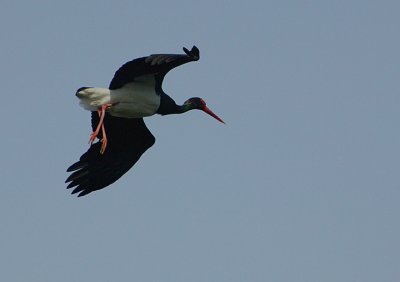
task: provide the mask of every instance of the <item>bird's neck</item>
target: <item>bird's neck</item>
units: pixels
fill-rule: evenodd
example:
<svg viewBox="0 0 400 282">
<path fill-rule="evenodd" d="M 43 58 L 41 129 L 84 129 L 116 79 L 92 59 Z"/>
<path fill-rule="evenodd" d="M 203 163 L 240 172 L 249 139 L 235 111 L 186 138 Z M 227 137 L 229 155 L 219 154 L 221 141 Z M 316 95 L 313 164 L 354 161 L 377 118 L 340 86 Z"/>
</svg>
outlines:
<svg viewBox="0 0 400 282">
<path fill-rule="evenodd" d="M 162 94 L 161 95 L 161 99 L 159 108 L 156 113 L 163 115 L 176 114 L 180 114 L 188 111 L 192 109 L 188 104 L 181 105 L 177 105 L 173 99 L 166 94 L 164 93 Z"/>
<path fill-rule="evenodd" d="M 185 113 L 186 112 L 190 110 L 191 110 L 193 109 L 189 106 L 191 105 L 185 104 L 183 105 L 177 105 L 176 110 L 174 113 L 177 114 Z"/>
</svg>

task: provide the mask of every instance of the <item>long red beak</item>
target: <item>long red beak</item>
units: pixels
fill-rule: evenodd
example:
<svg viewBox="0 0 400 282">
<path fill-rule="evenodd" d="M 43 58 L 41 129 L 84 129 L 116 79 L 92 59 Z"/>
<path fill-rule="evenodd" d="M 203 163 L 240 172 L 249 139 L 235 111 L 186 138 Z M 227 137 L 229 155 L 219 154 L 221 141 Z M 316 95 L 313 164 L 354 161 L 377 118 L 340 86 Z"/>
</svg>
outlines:
<svg viewBox="0 0 400 282">
<path fill-rule="evenodd" d="M 214 113 L 206 106 L 204 106 L 204 108 L 202 110 L 219 121 L 220 121 L 220 122 L 225 124 L 225 122 Z"/>
</svg>

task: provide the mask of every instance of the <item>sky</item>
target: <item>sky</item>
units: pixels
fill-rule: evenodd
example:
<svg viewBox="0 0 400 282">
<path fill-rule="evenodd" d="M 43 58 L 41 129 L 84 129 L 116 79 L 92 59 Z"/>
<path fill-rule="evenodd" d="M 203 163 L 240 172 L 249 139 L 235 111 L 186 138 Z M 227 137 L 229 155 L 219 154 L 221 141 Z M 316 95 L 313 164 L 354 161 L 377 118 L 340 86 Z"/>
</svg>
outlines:
<svg viewBox="0 0 400 282">
<path fill-rule="evenodd" d="M 0 280 L 11 282 L 139 281 L 298 282 L 400 282 L 400 126 L 400 74 L 399 1 L 393 1 L 179 1 L 40 1 L 4 1 L 0 11 L 2 108 L 0 112 L 0 168 Z M 78 199 L 65 189 L 66 169 L 87 150 L 90 132 L 90 113 L 80 107 L 74 91 L 82 86 L 107 87 L 116 69 L 129 60 L 154 53 L 182 53 L 182 46 L 199 46 L 201 59 L 171 71 L 164 80 L 164 90 L 180 104 L 190 97 L 202 97 L 210 108 L 225 121 L 226 126 L 197 110 L 181 115 L 148 117 L 145 122 L 156 138 L 156 143 L 125 176 L 107 188 Z"/>
</svg>

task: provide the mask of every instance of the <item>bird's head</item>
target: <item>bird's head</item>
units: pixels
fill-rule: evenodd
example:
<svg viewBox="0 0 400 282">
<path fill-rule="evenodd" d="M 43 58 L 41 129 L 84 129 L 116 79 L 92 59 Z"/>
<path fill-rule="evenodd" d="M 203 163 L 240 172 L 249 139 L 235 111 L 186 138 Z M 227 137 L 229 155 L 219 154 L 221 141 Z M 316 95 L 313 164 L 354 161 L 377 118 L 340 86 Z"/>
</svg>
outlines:
<svg viewBox="0 0 400 282">
<path fill-rule="evenodd" d="M 194 97 L 195 98 L 191 98 L 184 102 L 184 106 L 187 107 L 187 110 L 191 110 L 196 109 L 201 110 L 213 117 L 219 121 L 223 123 L 225 123 L 224 121 L 215 114 L 207 107 L 205 102 L 202 98 Z"/>
</svg>

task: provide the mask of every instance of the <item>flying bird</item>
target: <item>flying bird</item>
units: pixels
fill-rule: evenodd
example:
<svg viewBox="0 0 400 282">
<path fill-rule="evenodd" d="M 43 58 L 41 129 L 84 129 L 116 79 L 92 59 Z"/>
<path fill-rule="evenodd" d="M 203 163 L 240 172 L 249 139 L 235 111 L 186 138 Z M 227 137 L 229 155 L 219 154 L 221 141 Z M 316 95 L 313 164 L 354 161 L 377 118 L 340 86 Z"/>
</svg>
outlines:
<svg viewBox="0 0 400 282">
<path fill-rule="evenodd" d="M 191 50 L 183 48 L 184 54 L 155 54 L 145 57 L 138 58 L 124 64 L 116 72 L 108 88 L 88 87 L 82 87 L 77 90 L 76 95 L 80 101 L 80 105 L 85 109 L 91 111 L 91 123 L 93 131 L 89 140 L 92 146 L 81 156 L 79 160 L 68 168 L 66 172 L 72 172 L 65 182 L 69 183 L 67 188 L 74 188 L 72 194 L 79 193 L 78 197 L 82 196 L 103 188 L 113 183 L 129 170 L 139 159 L 143 153 L 155 143 L 155 138 L 145 125 L 143 117 L 151 116 L 155 114 L 165 115 L 174 114 L 180 114 L 195 109 L 201 110 L 223 123 L 221 119 L 209 109 L 203 99 L 196 97 L 188 99 L 183 105 L 177 105 L 174 100 L 163 91 L 162 86 L 165 75 L 172 69 L 186 63 L 199 60 L 199 49 L 194 45 Z"/>
</svg>

